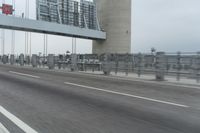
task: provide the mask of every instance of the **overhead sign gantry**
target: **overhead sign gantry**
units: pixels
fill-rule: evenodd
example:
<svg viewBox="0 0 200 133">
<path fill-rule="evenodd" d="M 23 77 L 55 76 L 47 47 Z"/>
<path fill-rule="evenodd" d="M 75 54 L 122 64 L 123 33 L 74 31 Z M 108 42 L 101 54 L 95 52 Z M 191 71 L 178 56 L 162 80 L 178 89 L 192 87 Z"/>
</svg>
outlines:
<svg viewBox="0 0 200 133">
<path fill-rule="evenodd" d="M 99 25 L 98 22 L 96 11 L 95 3 L 86 0 L 82 0 L 79 2 L 75 0 L 36 0 L 37 4 L 37 20 L 33 20 L 20 17 L 9 16 L 7 15 L 12 14 L 13 10 L 12 5 L 8 5 L 4 4 L 2 7 L 2 15 L 0 15 L 0 28 L 16 30 L 32 32 L 43 33 L 57 35 L 73 37 L 89 39 L 96 40 L 105 40 L 106 38 L 106 33 L 101 30 Z"/>
</svg>

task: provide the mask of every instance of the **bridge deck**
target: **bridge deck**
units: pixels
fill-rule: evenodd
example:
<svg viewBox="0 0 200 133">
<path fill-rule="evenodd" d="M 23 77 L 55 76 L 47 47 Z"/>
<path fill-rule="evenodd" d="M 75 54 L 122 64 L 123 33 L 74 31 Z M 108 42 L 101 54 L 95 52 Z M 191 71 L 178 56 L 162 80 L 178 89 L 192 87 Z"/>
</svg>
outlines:
<svg viewBox="0 0 200 133">
<path fill-rule="evenodd" d="M 105 40 L 106 38 L 106 33 L 101 31 L 94 30 L 76 27 L 72 26 L 57 24 L 58 23 L 53 23 L 41 21 L 27 19 L 23 19 L 18 17 L 14 17 L 2 15 L 0 15 L 0 28 L 15 30 L 26 31 L 31 32 L 44 33 L 48 34 L 65 36 L 81 38 L 96 40 Z"/>
</svg>

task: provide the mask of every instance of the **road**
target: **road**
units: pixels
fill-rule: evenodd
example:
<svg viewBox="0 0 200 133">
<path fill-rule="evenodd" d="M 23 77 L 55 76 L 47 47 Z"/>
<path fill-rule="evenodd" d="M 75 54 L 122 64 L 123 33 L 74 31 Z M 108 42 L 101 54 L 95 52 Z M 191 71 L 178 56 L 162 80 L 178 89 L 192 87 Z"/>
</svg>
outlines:
<svg viewBox="0 0 200 133">
<path fill-rule="evenodd" d="M 41 133 L 200 133 L 200 88 L 194 87 L 175 86 L 166 84 L 158 84 L 153 81 L 144 82 L 118 78 L 79 73 L 62 72 L 46 70 L 12 66 L 6 65 L 0 65 L 0 123 L 5 126 L 10 133 L 20 133 L 27 132 L 32 133 L 36 132 Z"/>
</svg>

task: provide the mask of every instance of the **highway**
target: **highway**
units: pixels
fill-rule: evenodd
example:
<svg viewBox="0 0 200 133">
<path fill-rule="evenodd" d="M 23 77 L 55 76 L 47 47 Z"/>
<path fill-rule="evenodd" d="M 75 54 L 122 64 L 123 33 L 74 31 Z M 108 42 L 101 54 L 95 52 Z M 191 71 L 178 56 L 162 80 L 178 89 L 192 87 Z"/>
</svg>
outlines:
<svg viewBox="0 0 200 133">
<path fill-rule="evenodd" d="M 76 72 L 63 72 L 29 68 L 6 65 L 0 65 L 0 123 L 11 133 L 22 133 L 26 132 L 31 133 L 200 133 L 200 88 L 196 87 L 188 87 L 176 85 L 172 85 L 165 83 L 158 84 L 154 81 L 142 81 L 130 80 L 100 75 L 85 74 Z"/>
</svg>

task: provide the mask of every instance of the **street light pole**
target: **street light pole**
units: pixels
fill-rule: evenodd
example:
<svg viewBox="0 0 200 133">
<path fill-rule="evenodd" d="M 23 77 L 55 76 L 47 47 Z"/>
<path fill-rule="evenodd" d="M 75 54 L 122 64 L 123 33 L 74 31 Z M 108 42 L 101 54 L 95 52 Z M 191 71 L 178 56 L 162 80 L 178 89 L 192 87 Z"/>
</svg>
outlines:
<svg viewBox="0 0 200 133">
<path fill-rule="evenodd" d="M 11 44 L 12 42 L 11 47 L 11 54 L 14 55 L 15 53 L 15 32 L 16 31 L 12 30 L 12 40 Z M 15 16 L 15 0 L 12 0 L 12 4 L 14 11 L 13 12 L 13 16 Z"/>
<path fill-rule="evenodd" d="M 3 28 L 1 32 L 2 36 L 1 34 L 2 40 L 2 44 L 1 48 L 2 52 L 1 50 L 3 56 L 5 53 L 5 30 Z M 2 4 L 5 4 L 5 0 L 2 0 Z"/>
</svg>

